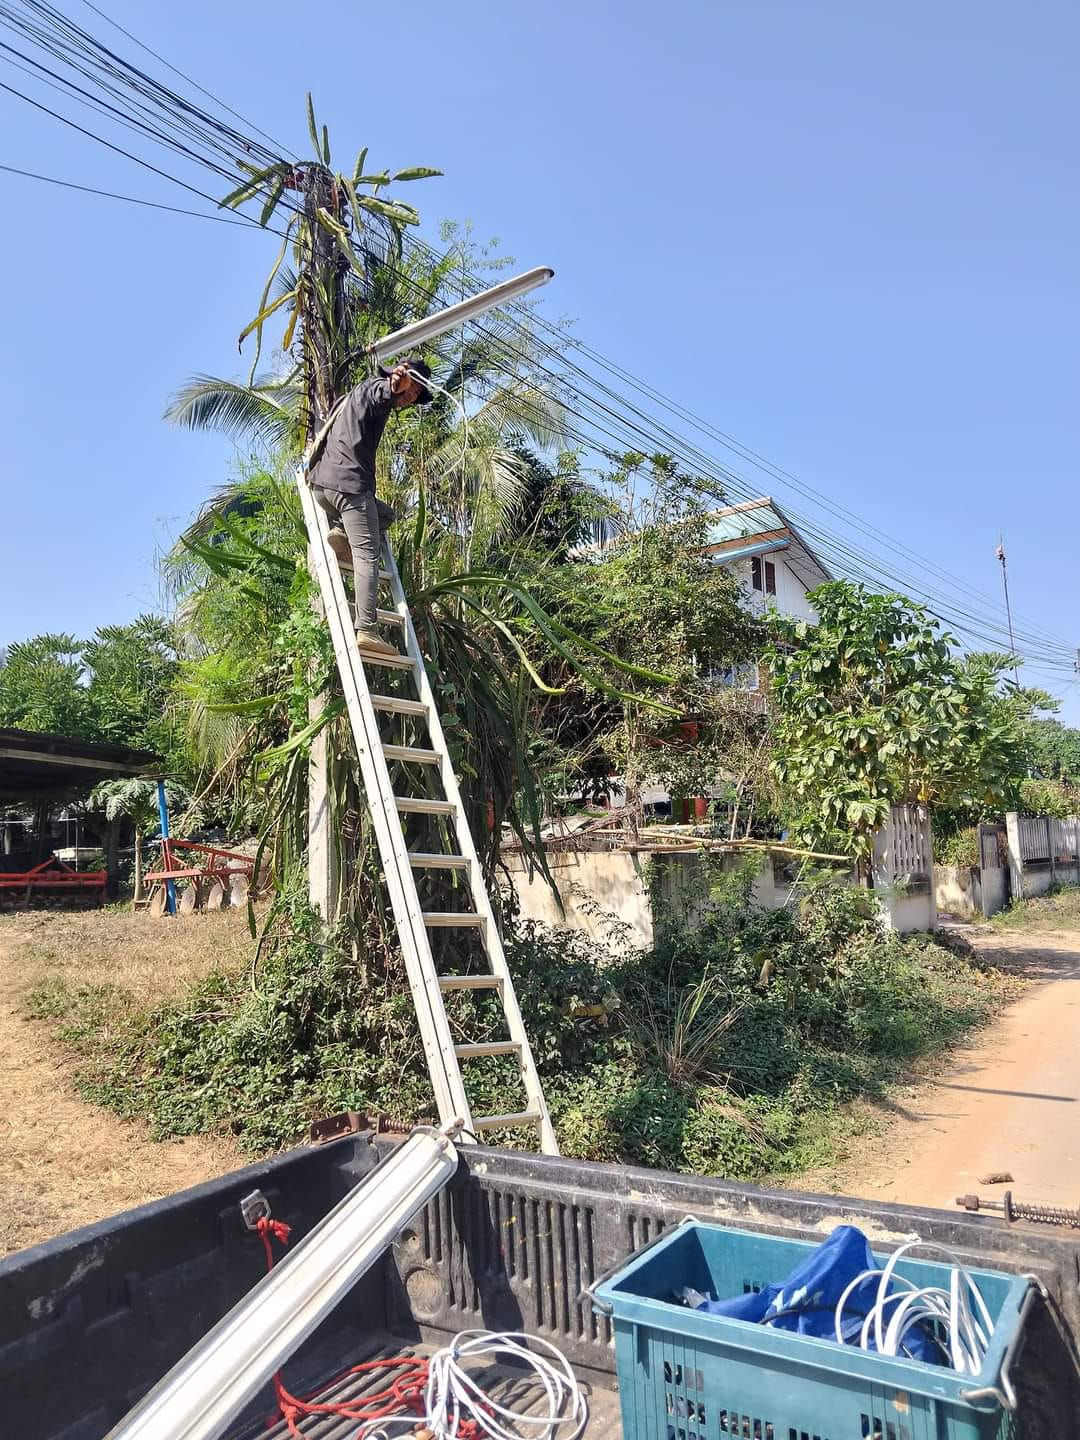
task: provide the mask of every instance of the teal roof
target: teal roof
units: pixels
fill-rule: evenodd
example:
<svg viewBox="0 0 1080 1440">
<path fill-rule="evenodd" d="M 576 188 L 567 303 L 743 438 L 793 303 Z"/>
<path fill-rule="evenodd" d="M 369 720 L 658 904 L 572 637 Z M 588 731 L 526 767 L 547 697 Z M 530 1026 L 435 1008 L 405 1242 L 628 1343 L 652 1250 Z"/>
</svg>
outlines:
<svg viewBox="0 0 1080 1440">
<path fill-rule="evenodd" d="M 809 590 L 832 578 L 828 569 L 802 538 L 778 506 L 766 495 L 757 500 L 720 510 L 707 518 L 707 546 L 727 545 L 727 550 L 716 552 L 713 557 L 715 563 L 724 565 L 747 556 L 779 549 L 785 550 L 784 562 L 796 577 Z M 784 536 L 766 540 L 761 537 L 777 531 L 785 532 Z"/>
<path fill-rule="evenodd" d="M 708 521 L 708 544 L 713 545 L 744 538 L 760 535 L 764 532 L 787 528 L 787 523 L 770 504 L 765 503 L 733 512 L 722 512 Z"/>
</svg>

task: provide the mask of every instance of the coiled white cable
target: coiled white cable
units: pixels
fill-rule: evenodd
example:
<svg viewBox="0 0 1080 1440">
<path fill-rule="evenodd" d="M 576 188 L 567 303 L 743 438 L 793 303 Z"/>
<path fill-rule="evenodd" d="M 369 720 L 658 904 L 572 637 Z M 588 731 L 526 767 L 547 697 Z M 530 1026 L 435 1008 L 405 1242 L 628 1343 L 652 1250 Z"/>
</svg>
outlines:
<svg viewBox="0 0 1080 1440">
<path fill-rule="evenodd" d="M 858 1274 L 842 1292 L 834 1314 L 835 1337 L 839 1343 L 846 1343 L 843 1334 L 843 1309 L 858 1286 L 869 1279 L 878 1281 L 875 1302 L 862 1322 L 858 1345 L 869 1351 L 872 1331 L 875 1351 L 892 1357 L 904 1353 L 904 1338 L 909 1330 L 926 1322 L 945 1337 L 942 1347 L 952 1368 L 960 1374 L 977 1375 L 981 1370 L 994 1328 L 993 1321 L 980 1290 L 954 1254 L 943 1247 L 916 1240 L 901 1246 L 892 1254 L 882 1270 L 872 1269 Z M 944 1255 L 952 1263 L 948 1290 L 939 1286 L 920 1287 L 894 1271 L 901 1257 L 917 1247 Z M 902 1286 L 901 1293 L 889 1293 L 892 1286 Z M 887 1307 L 895 1307 L 886 1322 Z"/>
<path fill-rule="evenodd" d="M 425 1401 L 427 1425 L 437 1440 L 456 1440 L 463 1420 L 473 1420 L 491 1440 L 521 1440 L 522 1427 L 534 1427 L 539 1440 L 553 1440 L 563 1425 L 568 1427 L 561 1440 L 578 1440 L 589 1416 L 586 1399 L 567 1360 L 555 1346 L 540 1338 L 517 1332 L 464 1331 L 431 1358 Z M 537 1414 L 498 1404 L 462 1363 L 481 1359 L 489 1363 L 500 1358 L 529 1369 L 547 1396 L 547 1409 Z M 509 1428 L 501 1421 L 512 1421 L 515 1428 Z M 550 1358 L 534 1352 L 539 1348 Z"/>
</svg>

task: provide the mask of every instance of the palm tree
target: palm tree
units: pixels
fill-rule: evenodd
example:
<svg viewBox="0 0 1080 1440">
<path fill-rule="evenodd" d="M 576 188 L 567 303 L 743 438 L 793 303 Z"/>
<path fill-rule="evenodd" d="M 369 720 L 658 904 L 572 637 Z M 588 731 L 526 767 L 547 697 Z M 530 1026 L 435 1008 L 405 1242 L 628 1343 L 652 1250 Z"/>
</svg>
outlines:
<svg viewBox="0 0 1080 1440">
<path fill-rule="evenodd" d="M 127 819 L 132 823 L 134 831 L 134 883 L 133 904 L 139 904 L 144 898 L 142 847 L 145 839 L 159 824 L 158 790 L 156 782 L 135 777 L 103 781 L 96 785 L 90 795 L 90 807 L 104 812 L 106 821 L 111 825 L 118 825 L 121 820 Z M 186 801 L 186 794 L 178 787 L 167 781 L 165 785 L 166 801 L 171 810 Z"/>
<path fill-rule="evenodd" d="M 416 222 L 415 211 L 380 195 L 391 176 L 366 173 L 366 150 L 350 178 L 330 171 L 329 141 L 318 133 L 308 104 L 316 160 L 303 166 L 304 209 L 288 216 L 284 243 L 262 293 L 258 313 L 243 333 L 256 335 L 256 355 L 246 384 L 197 376 L 174 397 L 167 415 L 189 428 L 215 428 L 261 448 L 270 463 L 216 494 L 166 562 L 181 600 L 178 617 L 190 648 L 185 680 L 194 718 L 221 755 L 239 732 L 247 747 L 229 770 L 233 783 L 259 787 L 268 823 L 276 829 L 279 860 L 302 849 L 307 747 L 320 726 L 335 726 L 330 749 L 339 757 L 351 751 L 325 637 L 313 623 L 304 529 L 289 472 L 331 399 L 363 378 L 367 349 L 376 338 L 459 297 L 465 248 L 454 240 L 435 258 L 401 245 L 401 227 Z M 482 855 L 493 872 L 503 819 L 515 829 L 542 869 L 539 792 L 531 762 L 530 695 L 546 687 L 529 653 L 539 644 L 581 670 L 588 649 L 542 610 L 519 582 L 513 532 L 532 478 L 522 446 L 550 447 L 560 438 L 559 397 L 534 382 L 528 347 L 516 331 L 513 351 L 496 315 L 466 341 L 445 339 L 425 354 L 444 392 L 422 411 L 394 412 L 381 457 L 380 491 L 410 523 L 399 527 L 396 546 L 402 577 L 425 652 L 431 657 L 444 721 L 452 725 L 455 756 Z M 262 219 L 280 212 L 296 172 L 270 167 L 222 203 L 239 204 L 265 194 Z M 256 377 L 264 325 L 280 308 L 287 316 L 279 372 Z M 338 766 L 338 814 L 364 813 L 352 766 Z M 338 248 L 340 285 L 316 289 L 327 267 L 311 258 L 328 233 Z M 322 692 L 329 698 L 317 721 L 309 722 L 308 701 Z M 270 769 L 278 781 L 272 792 L 256 777 Z M 416 179 L 437 171 L 400 171 L 393 180 Z M 295 266 L 284 263 L 290 241 Z M 212 720 L 228 715 L 225 731 Z M 623 664 L 624 672 L 654 678 Z"/>
</svg>

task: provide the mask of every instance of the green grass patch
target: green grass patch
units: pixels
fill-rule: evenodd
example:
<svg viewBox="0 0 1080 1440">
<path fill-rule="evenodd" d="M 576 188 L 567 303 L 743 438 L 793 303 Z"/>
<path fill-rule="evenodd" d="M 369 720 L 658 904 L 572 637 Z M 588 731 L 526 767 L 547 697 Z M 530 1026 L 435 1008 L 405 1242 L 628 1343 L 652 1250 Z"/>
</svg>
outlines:
<svg viewBox="0 0 1080 1440">
<path fill-rule="evenodd" d="M 1080 888 L 1073 886 L 1055 886 L 1043 896 L 1017 902 L 995 915 L 990 923 L 996 930 L 1008 932 L 1070 930 L 1080 930 Z"/>
<path fill-rule="evenodd" d="M 519 921 L 508 929 L 507 955 L 564 1154 L 750 1179 L 828 1165 L 851 1128 L 848 1101 L 881 1098 L 911 1061 L 939 1053 L 990 1019 L 1017 983 L 923 937 L 903 940 L 882 930 L 868 892 L 825 883 L 808 889 L 796 911 L 761 912 L 751 905 L 749 874 L 718 876 L 707 913 L 693 926 L 662 920 L 652 949 L 614 954 L 582 936 Z M 344 1109 L 384 1110 L 417 1121 L 434 1113 L 410 995 L 384 939 L 321 938 L 301 898 L 287 899 L 264 946 L 254 985 L 247 971 L 216 971 L 175 998 L 145 1008 L 112 986 L 39 985 L 26 1000 L 27 1012 L 50 1023 L 74 1057 L 81 1094 L 124 1115 L 144 1115 L 159 1138 L 227 1130 L 254 1154 L 295 1143 L 312 1117 Z M 500 1113 L 519 1104 L 515 1066 L 503 1057 L 471 1062 L 466 1078 L 475 1113 Z M 465 1040 L 492 1034 L 492 997 L 457 995 L 452 1016 Z"/>
</svg>

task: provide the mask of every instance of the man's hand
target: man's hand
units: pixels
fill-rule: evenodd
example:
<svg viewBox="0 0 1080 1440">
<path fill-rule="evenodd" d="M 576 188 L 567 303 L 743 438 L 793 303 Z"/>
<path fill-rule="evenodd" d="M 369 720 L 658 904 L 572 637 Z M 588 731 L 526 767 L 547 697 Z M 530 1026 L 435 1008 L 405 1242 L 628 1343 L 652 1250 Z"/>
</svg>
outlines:
<svg viewBox="0 0 1080 1440">
<path fill-rule="evenodd" d="M 399 364 L 392 369 L 390 377 L 391 394 L 399 395 L 405 387 L 414 383 L 409 375 L 407 365 Z"/>
</svg>

